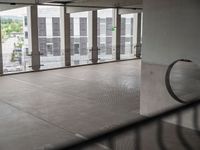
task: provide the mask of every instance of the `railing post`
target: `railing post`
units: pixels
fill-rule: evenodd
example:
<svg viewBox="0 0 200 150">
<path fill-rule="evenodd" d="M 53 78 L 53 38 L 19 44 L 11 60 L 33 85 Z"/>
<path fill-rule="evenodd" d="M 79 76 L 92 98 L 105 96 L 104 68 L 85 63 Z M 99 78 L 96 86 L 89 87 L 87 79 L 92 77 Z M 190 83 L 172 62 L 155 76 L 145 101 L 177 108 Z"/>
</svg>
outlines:
<svg viewBox="0 0 200 150">
<path fill-rule="evenodd" d="M 109 138 L 108 141 L 108 146 L 110 150 L 115 150 L 115 142 L 113 137 L 111 138 Z"/>
<path fill-rule="evenodd" d="M 140 130 L 138 127 L 135 131 L 135 143 L 134 150 L 140 150 L 141 148 L 141 136 L 140 133 L 141 135 Z"/>
<path fill-rule="evenodd" d="M 182 132 L 182 126 L 181 128 L 182 122 L 182 113 L 183 113 L 189 109 L 191 109 L 200 105 L 200 100 L 196 100 L 192 102 L 185 105 L 180 106 L 172 108 L 161 113 L 153 115 L 150 117 L 138 120 L 127 124 L 110 131 L 99 134 L 89 138 L 89 139 L 86 138 L 85 140 L 72 143 L 68 145 L 65 145 L 59 148 L 58 148 L 54 150 L 77 149 L 83 149 L 87 147 L 96 145 L 101 147 L 104 149 L 112 149 L 110 150 L 118 149 L 116 138 L 121 135 L 130 132 L 134 132 L 134 134 L 135 138 L 133 139 L 134 143 L 134 150 L 139 150 L 143 149 L 143 144 L 141 136 L 143 132 L 142 131 L 143 127 L 147 127 L 153 123 L 158 123 L 157 130 L 157 138 L 159 146 L 158 148 L 163 149 L 161 150 L 165 150 L 168 148 L 164 145 L 163 138 L 163 125 L 161 121 L 161 119 L 163 119 L 167 118 L 171 116 L 176 116 L 177 114 L 177 124 L 176 129 L 177 135 L 183 147 L 188 150 L 192 150 L 194 146 L 190 144 L 184 136 Z M 102 142 L 105 141 L 109 143 L 107 144 L 106 142 L 106 146 L 103 145 L 98 142 Z M 197 114 L 197 112 L 195 112 L 194 117 L 195 119 Z M 195 144 L 194 147 L 196 146 Z"/>
<path fill-rule="evenodd" d="M 163 139 L 163 125 L 161 120 L 159 118 L 157 125 L 157 133 L 156 137 L 157 135 L 157 140 L 159 148 L 162 150 L 167 150 L 167 149 L 164 144 Z"/>
<path fill-rule="evenodd" d="M 194 111 L 193 114 L 193 122 L 195 131 L 199 137 L 200 137 L 199 123 L 198 125 L 199 121 L 199 115 L 198 106 L 195 106 L 193 110 Z"/>
<path fill-rule="evenodd" d="M 183 113 L 179 112 L 177 114 L 177 122 L 176 129 L 177 135 L 181 143 L 184 147 L 186 150 L 192 150 L 193 148 L 191 146 L 184 137 L 182 131 L 182 126 L 181 128 L 182 120 L 182 114 Z"/>
</svg>

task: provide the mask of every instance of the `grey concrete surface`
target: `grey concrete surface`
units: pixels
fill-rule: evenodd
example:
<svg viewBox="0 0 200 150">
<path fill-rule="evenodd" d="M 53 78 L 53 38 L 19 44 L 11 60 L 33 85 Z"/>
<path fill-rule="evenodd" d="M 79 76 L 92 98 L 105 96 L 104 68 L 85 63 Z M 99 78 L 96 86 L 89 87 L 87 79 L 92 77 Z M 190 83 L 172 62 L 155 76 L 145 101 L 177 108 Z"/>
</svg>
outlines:
<svg viewBox="0 0 200 150">
<path fill-rule="evenodd" d="M 199 52 L 200 46 L 199 42 L 200 38 L 200 34 L 199 30 L 200 22 L 199 18 L 200 12 L 199 5 L 200 7 L 200 0 L 172 0 L 174 1 L 166 0 L 143 0 L 143 12 L 144 16 L 143 23 L 144 21 L 143 28 L 143 40 L 142 51 L 143 61 L 147 63 L 167 65 L 172 62 L 178 59 L 182 58 L 189 59 L 194 61 L 198 64 L 200 64 L 200 58 L 199 60 L 200 50 Z"/>
<path fill-rule="evenodd" d="M 178 62 L 176 64 L 171 71 L 170 80 L 171 86 L 177 96 L 186 102 L 196 99 L 200 99 L 200 66 L 192 62 L 191 63 L 185 62 Z"/>
<path fill-rule="evenodd" d="M 141 104 L 141 114 L 148 115 L 152 113 L 179 104 L 170 97 L 165 88 L 164 81 L 164 75 L 168 65 L 174 61 L 178 59 L 188 59 L 194 61 L 198 66 L 200 63 L 200 58 L 199 60 L 200 50 L 200 45 L 198 41 L 200 40 L 200 32 L 196 32 L 199 30 L 200 22 L 199 18 L 200 12 L 199 5 L 200 7 L 200 0 L 172 0 L 144 0 L 143 3 L 144 22 L 143 33 L 142 57 L 143 61 L 142 67 L 141 88 L 141 96 L 140 100 Z M 193 127 L 190 123 L 185 123 L 185 126 L 192 128 Z M 190 92 L 188 95 L 181 95 L 186 98 L 186 97 L 191 98 Z M 186 118 L 189 120 L 185 122 L 190 122 L 191 118 L 190 119 L 189 114 Z M 191 91 L 188 87 L 187 92 Z"/>
<path fill-rule="evenodd" d="M 169 94 L 166 88 L 165 83 L 165 76 L 168 66 L 166 65 L 159 65 L 146 63 L 142 63 L 142 71 L 141 76 L 142 80 L 141 83 L 141 88 L 140 92 L 143 94 L 141 94 L 140 103 L 140 111 L 142 115 L 147 116 L 171 108 L 182 104 L 172 98 Z M 197 68 L 189 64 L 183 63 L 177 63 L 179 64 L 175 65 L 171 72 L 170 80 L 171 82 L 172 88 L 176 94 L 178 96 L 187 102 L 188 101 L 192 98 L 197 98 L 199 97 L 200 89 L 200 81 L 200 72 L 199 68 Z M 193 129 L 194 128 L 192 120 L 193 116 L 193 112 L 192 110 L 185 113 L 184 114 L 182 126 Z M 176 123 L 176 119 L 166 119 L 171 122 Z M 199 125 L 200 123 L 200 118 L 199 120 Z"/>
<path fill-rule="evenodd" d="M 88 137 L 88 135 L 105 130 L 124 123 L 139 117 L 139 94 L 140 72 L 140 60 L 135 60 L 133 61 L 128 61 L 91 66 L 80 67 L 33 73 L 6 76 L 0 77 L 0 146 L 0 150 L 37 150 L 44 149 L 44 147 L 51 147 L 63 142 L 69 142 L 72 140 L 79 140 L 81 139 L 79 135 Z"/>
<path fill-rule="evenodd" d="M 61 143 L 70 143 L 71 141 L 84 139 L 91 135 L 114 127 L 142 117 L 139 115 L 140 77 L 140 60 L 127 61 L 104 64 L 48 71 L 33 73 L 13 75 L 0 77 L 0 150 L 46 150 L 54 147 Z M 157 124 L 142 128 L 142 150 L 155 150 L 159 149 L 157 139 Z M 175 131 L 176 126 L 164 123 L 164 129 L 163 140 L 170 150 L 179 150 L 184 149 Z M 116 150 L 133 150 L 134 144 L 134 132 L 130 132 L 128 135 L 126 134 L 116 138 Z M 198 149 L 200 142 L 194 131 L 187 129 L 183 129 L 185 137 L 190 140 L 195 150 Z M 87 148 L 87 150 L 105 150 L 108 143 L 104 142 Z"/>
</svg>

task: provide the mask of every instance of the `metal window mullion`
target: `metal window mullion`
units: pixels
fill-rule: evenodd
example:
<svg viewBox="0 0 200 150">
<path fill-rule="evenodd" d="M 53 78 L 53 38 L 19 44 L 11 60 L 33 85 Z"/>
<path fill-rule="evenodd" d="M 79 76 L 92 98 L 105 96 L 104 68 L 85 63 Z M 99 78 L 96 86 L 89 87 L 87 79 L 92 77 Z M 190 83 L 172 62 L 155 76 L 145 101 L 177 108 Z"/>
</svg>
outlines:
<svg viewBox="0 0 200 150">
<path fill-rule="evenodd" d="M 113 48 L 116 52 L 116 60 L 119 61 L 120 59 L 120 49 L 121 45 L 120 47 L 121 41 L 121 15 L 119 13 L 119 9 L 115 9 L 113 15 L 114 13 L 113 18 L 114 16 L 113 21 L 113 28 L 115 28 L 115 32 L 113 34 Z"/>
<path fill-rule="evenodd" d="M 1 29 L 1 16 L 0 19 L 0 75 L 4 74 L 3 73 L 3 61 L 2 48 L 2 42 Z"/>
<path fill-rule="evenodd" d="M 137 18 L 137 37 L 136 52 L 136 57 L 139 58 L 141 57 L 141 45 L 142 47 L 141 38 L 141 24 L 142 26 L 141 21 L 142 17 L 141 19 L 141 13 L 138 13 Z"/>
</svg>

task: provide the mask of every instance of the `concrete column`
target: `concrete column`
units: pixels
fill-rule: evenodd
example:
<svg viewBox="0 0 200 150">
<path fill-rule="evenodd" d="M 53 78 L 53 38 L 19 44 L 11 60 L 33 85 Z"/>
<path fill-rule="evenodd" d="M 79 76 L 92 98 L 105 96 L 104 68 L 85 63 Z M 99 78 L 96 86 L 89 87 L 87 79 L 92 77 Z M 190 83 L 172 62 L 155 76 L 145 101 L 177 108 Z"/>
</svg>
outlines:
<svg viewBox="0 0 200 150">
<path fill-rule="evenodd" d="M 40 70 L 40 54 L 38 44 L 38 12 L 37 7 L 35 4 L 34 6 L 30 6 L 28 9 L 28 22 L 29 26 L 28 28 L 30 35 L 29 37 L 30 49 L 32 49 L 32 68 L 35 72 L 36 71 Z"/>
<path fill-rule="evenodd" d="M 92 63 L 95 64 L 98 62 L 98 54 L 97 39 L 97 11 L 93 11 L 89 12 L 89 25 L 88 23 L 89 27 L 89 48 L 91 48 L 92 56 Z"/>
<path fill-rule="evenodd" d="M 112 46 L 113 44 L 113 49 L 116 53 L 116 60 L 119 61 L 120 59 L 120 51 L 121 35 L 121 15 L 119 13 L 119 9 L 115 9 L 113 12 L 113 26 L 114 30 L 113 33 L 113 37 L 112 44 L 113 42 Z"/>
<path fill-rule="evenodd" d="M 61 32 L 61 48 L 62 52 L 64 49 L 65 59 L 65 66 L 69 66 L 71 65 L 71 61 L 70 46 L 70 14 L 68 13 L 66 13 L 66 8 L 64 5 L 61 9 L 61 24 L 60 22 L 61 28 L 60 26 Z"/>
<path fill-rule="evenodd" d="M 1 29 L 1 16 L 0 18 L 0 75 L 3 74 L 3 61 L 2 48 L 2 42 Z"/>
<path fill-rule="evenodd" d="M 142 21 L 141 18 L 141 13 L 138 13 L 137 18 L 137 37 L 136 52 L 136 57 L 139 58 L 141 57 L 141 45 L 142 47 L 141 38 L 141 24 L 142 26 L 141 21 Z"/>
</svg>

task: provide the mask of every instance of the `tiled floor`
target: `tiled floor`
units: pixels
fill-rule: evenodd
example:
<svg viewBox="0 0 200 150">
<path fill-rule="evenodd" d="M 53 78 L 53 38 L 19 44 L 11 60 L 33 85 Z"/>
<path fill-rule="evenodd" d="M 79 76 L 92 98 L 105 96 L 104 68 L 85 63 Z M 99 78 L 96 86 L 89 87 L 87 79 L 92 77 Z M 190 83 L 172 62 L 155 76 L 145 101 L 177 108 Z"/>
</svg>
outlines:
<svg viewBox="0 0 200 150">
<path fill-rule="evenodd" d="M 131 61 L 127 61 L 112 63 L 80 67 L 33 73 L 5 76 L 0 78 L 0 150 L 39 150 L 64 142 L 80 139 L 79 135 L 88 137 L 87 136 L 93 133 L 98 132 L 140 117 L 139 114 L 139 94 L 140 72 L 140 60 L 135 60 Z"/>
</svg>

